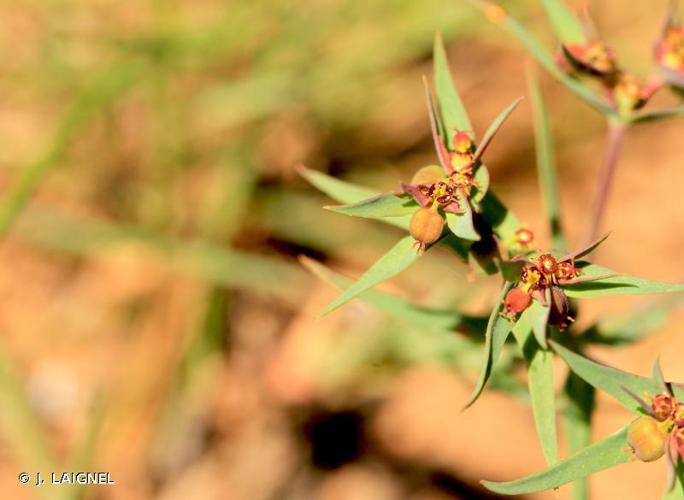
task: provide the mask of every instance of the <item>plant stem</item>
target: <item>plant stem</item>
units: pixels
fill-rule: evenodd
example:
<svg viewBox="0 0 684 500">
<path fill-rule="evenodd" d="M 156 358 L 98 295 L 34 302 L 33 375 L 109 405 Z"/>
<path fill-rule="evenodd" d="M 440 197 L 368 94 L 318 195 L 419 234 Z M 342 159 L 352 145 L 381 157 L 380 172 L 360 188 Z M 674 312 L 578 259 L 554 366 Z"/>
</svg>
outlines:
<svg viewBox="0 0 684 500">
<path fill-rule="evenodd" d="M 609 122 L 608 136 L 605 153 L 598 180 L 598 190 L 594 205 L 592 217 L 591 230 L 589 234 L 588 243 L 596 240 L 600 232 L 608 199 L 614 178 L 616 168 L 620 155 L 624 137 L 629 125 L 622 122 L 611 120 Z"/>
</svg>

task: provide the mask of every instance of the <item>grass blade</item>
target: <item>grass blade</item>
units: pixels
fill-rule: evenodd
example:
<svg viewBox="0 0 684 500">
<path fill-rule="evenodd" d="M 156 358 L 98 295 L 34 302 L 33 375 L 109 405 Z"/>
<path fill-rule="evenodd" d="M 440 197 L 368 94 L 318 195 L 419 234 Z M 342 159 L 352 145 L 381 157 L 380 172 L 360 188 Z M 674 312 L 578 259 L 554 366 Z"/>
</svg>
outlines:
<svg viewBox="0 0 684 500">
<path fill-rule="evenodd" d="M 75 101 L 60 123 L 49 147 L 42 157 L 22 171 L 6 196 L 0 204 L 0 237 L 4 236 L 16 218 L 21 212 L 29 200 L 38 185 L 49 171 L 62 160 L 67 151 L 68 146 L 78 131 L 82 129 L 94 115 L 110 104 L 135 82 L 141 71 L 141 67 L 137 65 L 129 65 L 116 67 L 97 78 Z"/>
<path fill-rule="evenodd" d="M 547 109 L 538 77 L 533 69 L 528 66 L 527 71 L 527 80 L 531 103 L 534 127 L 536 160 L 539 183 L 546 210 L 553 247 L 559 249 L 565 249 L 566 245 L 561 218 L 554 149 L 554 144 Z"/>
</svg>

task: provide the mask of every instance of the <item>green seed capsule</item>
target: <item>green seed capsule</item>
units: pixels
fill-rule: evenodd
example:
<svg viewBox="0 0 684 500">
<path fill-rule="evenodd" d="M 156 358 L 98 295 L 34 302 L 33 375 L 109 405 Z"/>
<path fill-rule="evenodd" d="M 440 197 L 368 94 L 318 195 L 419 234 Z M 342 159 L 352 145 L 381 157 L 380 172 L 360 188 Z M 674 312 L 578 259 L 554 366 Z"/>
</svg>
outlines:
<svg viewBox="0 0 684 500">
<path fill-rule="evenodd" d="M 410 221 L 409 229 L 410 233 L 419 245 L 418 252 L 423 253 L 427 245 L 436 241 L 440 236 L 443 229 L 444 221 L 440 213 L 434 208 L 422 208 L 415 212 Z"/>
<path fill-rule="evenodd" d="M 628 443 L 634 451 L 637 458 L 642 461 L 647 462 L 655 461 L 664 455 L 667 438 L 667 430 L 659 421 L 649 416 L 645 416 L 639 418 L 630 425 L 628 429 L 627 438 Z"/>
</svg>

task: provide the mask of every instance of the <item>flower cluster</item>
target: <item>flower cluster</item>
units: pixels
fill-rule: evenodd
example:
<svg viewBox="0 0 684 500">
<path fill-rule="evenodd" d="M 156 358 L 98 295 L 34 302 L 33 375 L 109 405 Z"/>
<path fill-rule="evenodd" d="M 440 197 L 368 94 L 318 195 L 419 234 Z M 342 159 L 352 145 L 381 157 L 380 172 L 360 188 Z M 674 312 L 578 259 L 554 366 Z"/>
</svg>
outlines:
<svg viewBox="0 0 684 500">
<path fill-rule="evenodd" d="M 576 266 L 576 260 L 594 250 L 608 236 L 604 237 L 577 251 L 558 257 L 549 252 L 532 252 L 531 255 L 515 257 L 510 262 L 523 264 L 515 287 L 510 290 L 505 297 L 503 315 L 513 320 L 531 305 L 532 300 L 536 300 L 545 306 L 549 306 L 549 324 L 564 329 L 575 320 L 571 314 L 569 300 L 561 287 L 607 278 L 607 275 L 598 275 L 582 276 L 582 270 Z M 525 229 L 517 236 L 525 241 L 534 235 L 529 230 Z"/>
<path fill-rule="evenodd" d="M 665 67 L 684 74 L 684 28 L 680 26 L 668 26 L 664 32 L 661 41 L 657 44 L 655 54 L 658 63 Z"/>
<path fill-rule="evenodd" d="M 654 461 L 666 454 L 669 462 L 674 462 L 677 455 L 684 460 L 684 403 L 678 402 L 668 386 L 667 392 L 658 394 L 653 397 L 648 397 L 646 401 L 628 391 L 629 394 L 637 400 L 647 415 L 636 420 L 629 426 L 627 436 L 628 443 L 638 459 L 647 462 Z"/>
<path fill-rule="evenodd" d="M 560 64 L 566 71 L 591 76 L 598 79 L 604 86 L 606 95 L 616 106 L 621 113 L 628 113 L 643 107 L 659 87 L 658 83 L 644 83 L 635 75 L 621 68 L 615 54 L 604 42 L 596 41 L 585 44 L 576 44 L 563 46 L 561 55 L 557 58 Z"/>
</svg>

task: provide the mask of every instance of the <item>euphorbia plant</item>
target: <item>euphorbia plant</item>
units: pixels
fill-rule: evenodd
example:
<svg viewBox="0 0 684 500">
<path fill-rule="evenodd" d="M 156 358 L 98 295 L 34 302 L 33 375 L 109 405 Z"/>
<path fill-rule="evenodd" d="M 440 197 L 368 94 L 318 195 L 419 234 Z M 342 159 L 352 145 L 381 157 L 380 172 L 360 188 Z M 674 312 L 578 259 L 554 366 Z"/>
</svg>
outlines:
<svg viewBox="0 0 684 500">
<path fill-rule="evenodd" d="M 535 78 L 530 76 L 530 96 L 534 112 L 539 171 L 554 248 L 540 249 L 532 229 L 521 226 L 516 217 L 491 191 L 483 154 L 501 126 L 517 105 L 518 100 L 500 114 L 478 142 L 462 102 L 452 82 L 440 37 L 434 45 L 436 101 L 427 86 L 428 120 L 439 165 L 421 166 L 411 180 L 380 194 L 303 168 L 302 176 L 343 205 L 329 207 L 332 211 L 351 216 L 370 218 L 397 226 L 409 232 L 365 273 L 325 309 L 326 314 L 360 295 L 398 318 L 428 327 L 435 326 L 447 335 L 461 335 L 467 326 L 470 338 L 477 337 L 475 329 L 481 328 L 483 358 L 479 377 L 465 408 L 475 403 L 488 382 L 511 332 L 518 346 L 518 353 L 527 368 L 528 388 L 540 444 L 550 468 L 519 480 L 503 483 L 483 482 L 487 487 L 502 494 L 515 494 L 537 491 L 576 481 L 576 498 L 586 497 L 587 491 L 583 479 L 590 474 L 636 457 L 643 460 L 654 460 L 667 454 L 674 479 L 678 470 L 680 488 L 684 488 L 681 475 L 684 434 L 684 388 L 664 381 L 658 367 L 650 380 L 596 364 L 581 354 L 587 344 L 625 342 L 636 339 L 646 327 L 628 334 L 629 328 L 616 333 L 599 324 L 577 332 L 574 321 L 578 308 L 573 299 L 589 299 L 598 296 L 684 292 L 684 286 L 628 276 L 585 260 L 605 240 L 606 236 L 572 253 L 566 250 L 556 192 L 552 143 L 541 93 Z M 501 290 L 484 325 L 476 321 L 466 322 L 458 312 L 452 316 L 375 292 L 368 296 L 369 289 L 406 269 L 436 246 L 446 247 L 477 272 L 501 276 Z M 589 445 L 588 441 L 595 387 L 612 395 L 641 417 L 614 435 Z M 564 414 L 572 455 L 559 462 L 552 363 L 557 354 L 571 367 L 562 396 L 565 402 Z M 571 54 L 571 68 L 590 71 L 600 77 L 619 71 L 610 53 L 601 45 L 566 46 L 565 52 Z M 548 62 L 582 96 L 589 92 L 550 57 Z M 601 101 L 622 124 L 633 123 L 640 114 L 627 116 L 606 101 Z M 314 272 L 328 279 L 335 274 L 318 264 L 307 263 Z M 545 5 L 554 13 L 556 22 L 564 11 L 558 2 L 546 1 Z M 673 306 L 669 300 L 652 306 L 659 314 Z M 498 10 L 492 16 L 499 22 L 511 22 Z"/>
</svg>

